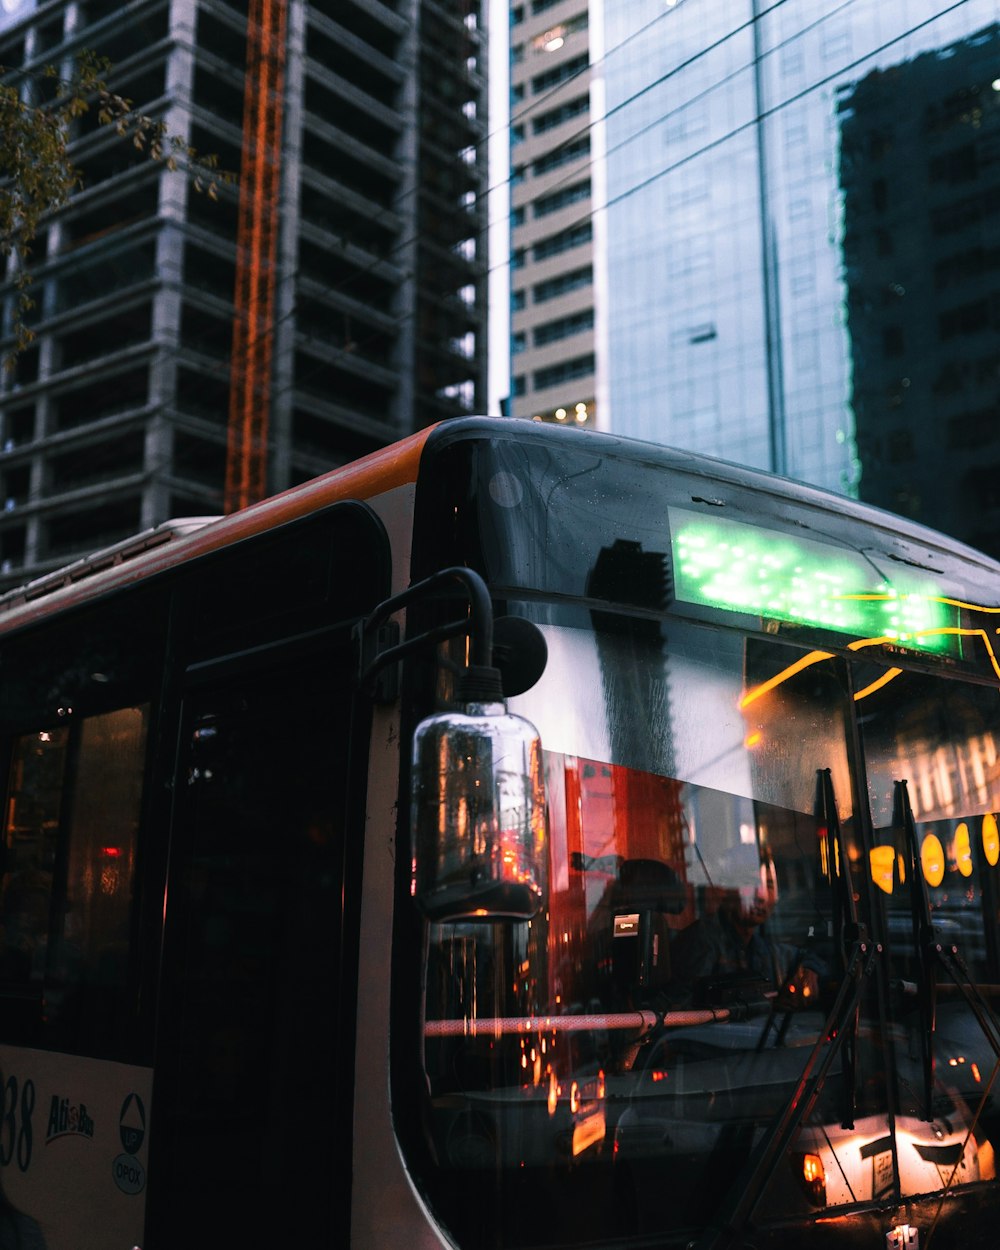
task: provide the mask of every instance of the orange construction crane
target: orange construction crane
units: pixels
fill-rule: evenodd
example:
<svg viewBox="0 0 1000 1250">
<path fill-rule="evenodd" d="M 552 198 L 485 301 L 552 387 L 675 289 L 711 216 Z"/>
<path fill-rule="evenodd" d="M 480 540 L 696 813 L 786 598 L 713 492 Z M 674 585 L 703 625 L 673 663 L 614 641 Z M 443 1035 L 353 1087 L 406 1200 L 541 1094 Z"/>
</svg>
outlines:
<svg viewBox="0 0 1000 1250">
<path fill-rule="evenodd" d="M 224 507 L 228 514 L 267 496 L 267 454 L 271 395 L 281 146 L 287 14 L 287 0 L 250 0 L 248 24 L 234 313 L 232 345 Z"/>
</svg>

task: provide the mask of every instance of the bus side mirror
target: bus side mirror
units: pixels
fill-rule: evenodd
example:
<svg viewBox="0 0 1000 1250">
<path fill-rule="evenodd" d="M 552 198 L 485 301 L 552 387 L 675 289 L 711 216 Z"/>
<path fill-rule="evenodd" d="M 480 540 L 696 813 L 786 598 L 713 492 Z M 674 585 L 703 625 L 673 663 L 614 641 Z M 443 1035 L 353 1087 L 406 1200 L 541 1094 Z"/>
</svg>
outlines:
<svg viewBox="0 0 1000 1250">
<path fill-rule="evenodd" d="M 412 895 L 426 918 L 437 923 L 470 920 L 527 920 L 536 914 L 546 899 L 547 836 L 542 752 L 538 732 L 527 720 L 507 712 L 496 668 L 473 667 L 462 677 L 458 708 L 427 717 L 414 733 L 411 777 Z"/>
</svg>

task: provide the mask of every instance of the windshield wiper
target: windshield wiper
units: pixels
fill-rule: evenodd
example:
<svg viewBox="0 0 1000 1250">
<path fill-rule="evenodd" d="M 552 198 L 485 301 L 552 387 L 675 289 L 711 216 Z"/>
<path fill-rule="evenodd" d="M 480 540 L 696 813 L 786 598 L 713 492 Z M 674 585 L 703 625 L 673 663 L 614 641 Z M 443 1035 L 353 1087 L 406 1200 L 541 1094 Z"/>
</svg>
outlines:
<svg viewBox="0 0 1000 1250">
<path fill-rule="evenodd" d="M 970 975 L 958 946 L 941 942 L 933 922 L 928 886 L 922 868 L 918 838 L 906 780 L 894 782 L 893 825 L 903 831 L 908 851 L 910 878 L 913 884 L 910 891 L 912 926 L 918 961 L 919 978 L 916 988 L 919 1014 L 923 1085 L 924 1120 L 933 1121 L 934 1041 L 936 1027 L 937 967 L 941 965 L 962 994 L 996 1056 L 1000 1060 L 1000 1023 Z"/>
<path fill-rule="evenodd" d="M 917 986 L 923 1093 L 924 1120 L 933 1120 L 934 1036 L 936 1024 L 936 949 L 938 945 L 933 924 L 928 890 L 920 859 L 920 850 L 906 780 L 894 782 L 893 813 L 893 826 L 903 832 L 908 852 L 911 885 L 910 898 L 913 939 L 917 954 L 918 979 Z"/>
<path fill-rule="evenodd" d="M 927 1248 L 936 1229 L 946 1194 L 956 1179 L 966 1144 L 976 1130 L 1000 1069 L 1000 1022 L 971 976 L 957 944 L 946 945 L 939 939 L 933 920 L 927 883 L 923 873 L 915 821 L 909 799 L 906 780 L 894 782 L 893 825 L 903 830 L 907 846 L 911 883 L 911 911 L 914 937 L 918 950 L 919 981 L 916 987 L 920 1017 L 923 1067 L 924 1120 L 933 1121 L 934 1034 L 936 1023 L 936 968 L 939 962 L 961 993 L 996 1057 L 992 1073 L 985 1087 L 961 1147 L 961 1155 L 956 1159 L 946 1182 L 926 1239 Z"/>
<path fill-rule="evenodd" d="M 882 948 L 869 942 L 866 927 L 858 921 L 850 862 L 838 816 L 830 769 L 818 769 L 815 812 L 818 828 L 824 829 L 830 854 L 829 875 L 834 891 L 833 921 L 836 949 L 844 974 L 822 1030 L 807 1059 L 791 1097 L 766 1138 L 759 1155 L 743 1182 L 736 1185 L 736 1198 L 720 1227 L 708 1230 L 698 1244 L 698 1250 L 716 1250 L 738 1243 L 779 1163 L 801 1125 L 813 1111 L 835 1058 L 842 1052 L 845 1081 L 844 1127 L 853 1127 L 856 1092 L 856 1053 L 860 1005 L 865 983 Z"/>
<path fill-rule="evenodd" d="M 845 983 L 849 976 L 848 942 L 853 952 L 868 944 L 867 930 L 859 921 L 852 873 L 838 813 L 830 769 L 819 769 L 817 773 L 817 788 L 815 809 L 818 827 L 826 830 L 827 844 L 835 858 L 828 868 L 833 888 L 833 924 L 834 950 L 841 964 L 841 970 Z M 857 1043 L 860 1015 L 860 992 L 854 998 L 850 1014 L 843 1022 L 846 1035 L 843 1042 L 844 1100 L 842 1127 L 853 1129 L 857 1094 Z"/>
</svg>

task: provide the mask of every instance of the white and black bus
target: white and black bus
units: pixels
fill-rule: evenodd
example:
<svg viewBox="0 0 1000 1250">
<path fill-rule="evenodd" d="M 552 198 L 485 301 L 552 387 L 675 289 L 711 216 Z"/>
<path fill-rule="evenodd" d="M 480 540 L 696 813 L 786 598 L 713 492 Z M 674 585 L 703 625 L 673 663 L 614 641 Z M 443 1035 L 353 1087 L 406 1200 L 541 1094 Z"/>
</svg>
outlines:
<svg viewBox="0 0 1000 1250">
<path fill-rule="evenodd" d="M 226 519 L 169 523 L 0 599 L 0 743 L 6 780 L 0 886 L 0 1242 L 60 1250 L 302 1246 L 503 1248 L 664 1247 L 986 1247 L 996 1220 L 1000 971 L 1000 565 L 928 530 L 817 490 L 678 451 L 528 422 L 478 419 L 448 423 Z"/>
</svg>

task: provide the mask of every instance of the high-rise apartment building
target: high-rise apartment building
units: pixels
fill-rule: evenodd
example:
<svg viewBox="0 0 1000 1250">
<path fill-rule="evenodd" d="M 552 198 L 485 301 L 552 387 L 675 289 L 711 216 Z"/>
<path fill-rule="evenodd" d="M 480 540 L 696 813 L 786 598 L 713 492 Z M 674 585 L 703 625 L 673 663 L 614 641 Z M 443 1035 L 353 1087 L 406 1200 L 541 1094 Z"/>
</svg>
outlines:
<svg viewBox="0 0 1000 1250">
<path fill-rule="evenodd" d="M 222 512 L 234 448 L 252 463 L 259 491 L 275 492 L 439 419 L 483 409 L 485 398 L 485 226 L 486 40 L 479 0 L 6 0 L 0 13 L 0 66 L 29 93 L 44 65 L 68 70 L 79 51 L 90 47 L 114 63 L 111 86 L 192 146 L 241 176 L 215 200 L 194 190 L 190 172 L 150 161 L 88 114 L 71 150 L 85 186 L 42 230 L 33 256 L 34 342 L 0 382 L 0 589 L 173 516 Z M 0 294 L 10 346 L 13 263 Z"/>
<path fill-rule="evenodd" d="M 590 0 L 587 4 L 512 5 L 512 409 L 518 416 L 571 414 L 577 398 L 601 397 L 594 416 L 601 428 L 714 454 L 854 495 L 937 526 L 1000 556 L 1000 349 L 1000 224 L 998 8 L 994 0 L 859 0 L 833 5 L 817 0 Z M 592 194 L 549 218 L 543 210 L 585 188 Z M 564 107 L 580 116 L 550 133 L 546 119 Z M 553 331 L 580 324 L 580 337 L 552 338 Z M 562 373 L 567 379 L 552 391 L 535 386 Z M 539 104 L 535 84 L 559 93 Z M 557 290 L 563 303 L 537 300 Z"/>
<path fill-rule="evenodd" d="M 932 519 L 976 545 L 1000 555 L 1000 23 L 993 21 L 964 38 L 868 73 L 841 97 L 841 150 L 839 179 L 843 194 L 843 254 L 852 358 L 851 399 L 863 472 L 861 493 L 900 512 Z"/>
<path fill-rule="evenodd" d="M 510 84 L 511 90 L 510 185 L 511 415 L 596 426 L 594 245 L 591 206 L 593 200 L 589 15 L 586 0 L 514 0 L 510 7 Z"/>
</svg>

